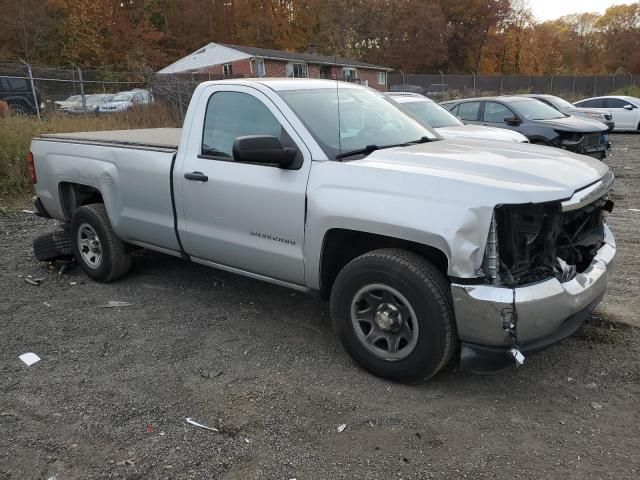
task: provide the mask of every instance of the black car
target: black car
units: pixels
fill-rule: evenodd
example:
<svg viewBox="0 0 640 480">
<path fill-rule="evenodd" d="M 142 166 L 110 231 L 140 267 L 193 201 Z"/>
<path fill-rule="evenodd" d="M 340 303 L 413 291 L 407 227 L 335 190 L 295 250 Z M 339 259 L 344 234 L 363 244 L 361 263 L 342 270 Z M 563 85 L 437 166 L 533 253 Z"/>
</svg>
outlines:
<svg viewBox="0 0 640 480">
<path fill-rule="evenodd" d="M 36 96 L 35 100 L 29 80 L 20 77 L 0 76 L 0 100 L 8 104 L 13 112 L 26 114 L 35 115 L 39 112 L 36 106 L 36 102 L 41 111 L 44 106 L 41 100 L 39 91 L 36 89 Z"/>
<path fill-rule="evenodd" d="M 556 147 L 602 159 L 606 157 L 610 145 L 608 141 L 607 128 L 602 122 L 567 115 L 535 99 L 517 96 L 501 96 L 466 99 L 443 102 L 443 106 L 467 123 L 490 126 L 518 131 L 527 137 L 531 143 Z"/>
</svg>

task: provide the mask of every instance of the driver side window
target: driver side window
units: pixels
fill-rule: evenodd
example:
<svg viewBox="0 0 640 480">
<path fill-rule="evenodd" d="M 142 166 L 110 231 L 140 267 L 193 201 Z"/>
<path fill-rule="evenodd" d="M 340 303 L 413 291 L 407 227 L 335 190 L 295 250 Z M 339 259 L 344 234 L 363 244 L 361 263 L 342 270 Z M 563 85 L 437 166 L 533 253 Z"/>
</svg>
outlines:
<svg viewBox="0 0 640 480">
<path fill-rule="evenodd" d="M 503 123 L 505 117 L 510 117 L 514 116 L 513 112 L 508 108 L 502 104 L 495 102 L 485 102 L 484 115 L 483 117 L 485 122 L 498 123 Z"/>
<path fill-rule="evenodd" d="M 284 146 L 296 147 L 292 140 L 263 102 L 248 94 L 237 92 L 217 92 L 210 97 L 207 106 L 205 117 L 201 154 L 212 159 L 229 160 L 233 158 L 232 150 L 235 139 L 242 136 L 255 135 L 269 135 L 278 138 Z"/>
</svg>

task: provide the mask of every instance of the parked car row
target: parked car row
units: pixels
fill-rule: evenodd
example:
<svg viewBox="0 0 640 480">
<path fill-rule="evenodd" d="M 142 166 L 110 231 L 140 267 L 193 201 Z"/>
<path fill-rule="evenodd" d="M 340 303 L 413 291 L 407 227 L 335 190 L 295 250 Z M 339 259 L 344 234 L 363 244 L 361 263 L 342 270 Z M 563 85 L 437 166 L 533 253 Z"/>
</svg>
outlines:
<svg viewBox="0 0 640 480">
<path fill-rule="evenodd" d="M 607 133 L 616 130 L 640 130 L 640 99 L 627 96 L 610 96 L 583 100 L 572 104 L 557 96 L 545 94 L 531 94 L 470 98 L 445 101 L 439 104 L 418 92 L 386 92 L 387 97 L 418 119 L 435 129 L 444 138 L 470 138 L 516 142 L 526 142 L 558 148 L 603 159 L 607 156 L 611 146 Z"/>
<path fill-rule="evenodd" d="M 95 94 L 85 95 L 83 103 L 82 95 L 73 95 L 63 101 L 55 101 L 57 112 L 72 114 L 93 113 L 110 113 L 124 111 L 131 108 L 135 105 L 153 103 L 153 97 L 150 91 L 145 89 L 132 89 L 134 90 L 120 92 L 116 94 Z"/>
<path fill-rule="evenodd" d="M 606 157 L 609 146 L 607 133 L 609 128 L 601 122 L 582 117 L 569 116 L 550 106 L 536 99 L 519 96 L 502 96 L 498 97 L 487 97 L 448 101 L 441 104 L 464 121 L 473 124 L 513 130 L 525 135 L 531 143 L 562 148 L 577 153 L 590 155 L 602 159 Z"/>
</svg>

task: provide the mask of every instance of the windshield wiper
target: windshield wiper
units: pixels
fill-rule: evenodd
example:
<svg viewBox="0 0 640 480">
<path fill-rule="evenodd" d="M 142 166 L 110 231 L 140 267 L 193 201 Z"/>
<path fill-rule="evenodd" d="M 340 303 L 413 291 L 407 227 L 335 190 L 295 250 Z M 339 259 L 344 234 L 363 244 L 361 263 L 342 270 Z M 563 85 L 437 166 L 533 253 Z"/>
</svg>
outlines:
<svg viewBox="0 0 640 480">
<path fill-rule="evenodd" d="M 373 152 L 377 150 L 399 147 L 407 146 L 417 144 L 426 143 L 432 141 L 432 139 L 428 137 L 424 136 L 419 139 L 403 143 L 380 146 L 373 144 L 368 145 L 361 149 L 353 150 L 338 154 L 335 158 L 339 160 L 349 157 L 357 155 L 368 155 Z"/>
</svg>

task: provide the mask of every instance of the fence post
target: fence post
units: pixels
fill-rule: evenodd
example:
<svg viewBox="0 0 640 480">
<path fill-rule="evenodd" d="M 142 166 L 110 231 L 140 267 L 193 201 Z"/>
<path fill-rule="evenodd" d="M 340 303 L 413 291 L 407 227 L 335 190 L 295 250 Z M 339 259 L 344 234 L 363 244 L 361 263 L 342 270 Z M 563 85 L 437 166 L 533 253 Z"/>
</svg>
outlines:
<svg viewBox="0 0 640 480">
<path fill-rule="evenodd" d="M 473 93 L 475 97 L 476 91 L 476 73 L 472 71 L 473 77 Z"/>
<path fill-rule="evenodd" d="M 612 94 L 615 90 L 615 74 L 613 74 L 612 77 L 612 87 L 611 92 Z"/>
<path fill-rule="evenodd" d="M 553 93 L 553 75 L 551 75 L 550 78 L 550 93 Z"/>
<path fill-rule="evenodd" d="M 30 82 L 31 90 L 36 111 L 37 116 L 39 120 L 41 120 L 40 107 L 37 96 L 33 77 L 31 65 L 25 61 L 21 59 L 19 59 L 27 68 Z"/>
<path fill-rule="evenodd" d="M 597 77 L 598 76 L 594 75 L 594 88 L 593 95 L 594 97 L 597 96 Z"/>
<path fill-rule="evenodd" d="M 181 88 L 181 86 L 178 82 L 177 86 L 178 92 L 178 99 L 180 108 L 180 112 L 182 120 L 184 121 L 184 113 L 182 101 Z"/>
<path fill-rule="evenodd" d="M 531 75 L 529 75 L 528 78 L 528 92 L 531 93 Z"/>
<path fill-rule="evenodd" d="M 72 62 L 70 62 L 72 66 L 73 66 L 77 69 L 79 82 L 80 86 L 80 93 L 82 100 L 82 109 L 83 113 L 86 113 L 86 98 L 84 92 L 83 78 L 82 71 L 79 66 L 75 64 Z"/>
<path fill-rule="evenodd" d="M 575 74 L 572 78 L 572 94 L 575 94 L 575 81 L 576 79 Z"/>
</svg>

